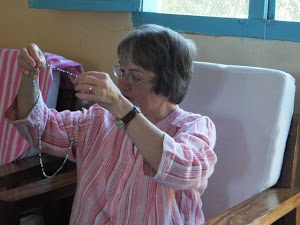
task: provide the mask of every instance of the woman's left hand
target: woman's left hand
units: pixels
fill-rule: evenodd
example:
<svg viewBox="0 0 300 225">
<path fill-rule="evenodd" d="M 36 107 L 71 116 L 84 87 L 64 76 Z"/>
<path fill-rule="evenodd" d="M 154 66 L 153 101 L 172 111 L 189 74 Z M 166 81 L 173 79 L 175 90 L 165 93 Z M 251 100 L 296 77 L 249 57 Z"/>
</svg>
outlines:
<svg viewBox="0 0 300 225">
<path fill-rule="evenodd" d="M 75 89 L 77 92 L 75 96 L 82 100 L 85 100 L 96 103 L 110 111 L 116 105 L 117 105 L 122 97 L 122 95 L 119 89 L 114 83 L 108 74 L 103 72 L 89 71 L 77 76 L 75 80 L 76 84 Z"/>
</svg>

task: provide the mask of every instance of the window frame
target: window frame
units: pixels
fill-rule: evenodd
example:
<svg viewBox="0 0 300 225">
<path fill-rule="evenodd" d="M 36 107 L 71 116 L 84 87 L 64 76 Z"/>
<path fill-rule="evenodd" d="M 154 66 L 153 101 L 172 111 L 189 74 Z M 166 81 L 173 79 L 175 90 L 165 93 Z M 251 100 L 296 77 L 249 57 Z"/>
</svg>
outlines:
<svg viewBox="0 0 300 225">
<path fill-rule="evenodd" d="M 137 27 L 146 23 L 154 23 L 169 27 L 180 32 L 219 36 L 231 36 L 255 38 L 266 40 L 279 40 L 300 42 L 300 22 L 279 21 L 274 19 L 275 18 L 276 0 L 250 0 L 249 11 L 249 15 L 247 19 L 230 18 L 182 15 L 142 12 L 142 4 L 143 0 L 58 0 L 29 0 L 29 8 L 36 8 L 59 9 L 82 10 L 121 11 L 132 12 L 132 18 L 133 26 Z"/>
<path fill-rule="evenodd" d="M 132 12 L 132 20 L 134 26 L 138 26 L 144 23 L 154 23 L 167 26 L 178 31 L 189 33 L 202 34 L 220 36 L 232 36 L 256 38 L 267 40 L 274 40 L 293 41 L 300 42 L 300 22 L 292 22 L 275 20 L 276 0 L 250 0 L 248 19 L 227 18 L 221 17 L 193 16 L 169 14 L 163 14 L 144 12 Z"/>
<path fill-rule="evenodd" d="M 141 0 L 29 0 L 29 8 L 50 9 L 76 10 L 109 11 L 125 11 L 129 12 L 136 11 L 140 11 L 141 9 Z"/>
</svg>

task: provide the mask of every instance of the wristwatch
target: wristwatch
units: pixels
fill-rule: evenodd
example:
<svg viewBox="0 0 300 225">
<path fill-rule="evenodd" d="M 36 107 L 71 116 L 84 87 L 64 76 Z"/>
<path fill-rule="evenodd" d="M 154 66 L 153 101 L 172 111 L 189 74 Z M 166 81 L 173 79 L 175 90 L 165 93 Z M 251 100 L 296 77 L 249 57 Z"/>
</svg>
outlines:
<svg viewBox="0 0 300 225">
<path fill-rule="evenodd" d="M 126 115 L 121 119 L 119 118 L 117 118 L 115 122 L 118 127 L 123 130 L 126 130 L 129 123 L 137 114 L 141 112 L 139 107 L 138 106 L 134 106 L 132 110 Z"/>
</svg>

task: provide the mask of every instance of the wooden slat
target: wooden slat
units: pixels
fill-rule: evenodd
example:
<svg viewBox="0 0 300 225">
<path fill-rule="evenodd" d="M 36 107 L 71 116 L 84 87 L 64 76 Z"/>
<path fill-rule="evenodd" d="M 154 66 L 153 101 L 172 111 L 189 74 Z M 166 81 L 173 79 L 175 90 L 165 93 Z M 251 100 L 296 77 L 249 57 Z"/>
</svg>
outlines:
<svg viewBox="0 0 300 225">
<path fill-rule="evenodd" d="M 76 171 L 74 170 L 57 175 L 50 179 L 45 179 L 38 181 L 13 189 L 0 193 L 0 201 L 6 203 L 10 205 L 12 204 L 21 212 L 25 210 L 38 207 L 42 207 L 49 202 L 51 202 L 66 198 L 71 197 L 75 194 L 76 188 Z"/>
<path fill-rule="evenodd" d="M 0 166 L 0 224 L 15 225 L 19 225 L 21 213 L 30 209 L 37 208 L 43 211 L 45 208 L 47 211 L 48 219 L 51 218 L 51 221 L 57 221 L 52 224 L 67 224 L 70 213 L 72 200 L 76 190 L 76 164 L 72 162 L 68 161 L 60 172 L 55 177 L 48 179 L 43 177 L 39 161 L 39 156 L 33 156 L 33 157 L 22 159 L 12 163 Z M 61 164 L 64 159 L 44 154 L 43 159 L 44 164 L 47 174 L 53 174 Z M 60 208 L 60 212 L 55 211 L 59 209 L 59 205 L 65 202 L 70 202 L 70 204 L 66 205 L 69 208 L 61 210 Z"/>
<path fill-rule="evenodd" d="M 298 157 L 298 145 L 299 137 L 300 115 L 298 114 L 294 114 L 293 116 L 291 125 L 286 146 L 282 168 L 280 177 L 275 187 L 283 187 L 290 188 L 295 186 L 296 172 L 297 163 Z"/>
<path fill-rule="evenodd" d="M 39 156 L 33 156 L 33 157 L 22 159 L 15 162 L 0 166 L 0 192 L 15 188 L 20 186 L 40 180 L 44 178 L 42 174 L 41 168 L 39 162 Z M 43 159 L 44 167 L 48 175 L 49 174 L 53 174 L 58 167 L 63 163 L 63 159 L 57 157 L 51 156 L 44 154 Z M 75 163 L 68 161 L 63 168 L 61 172 L 65 172 L 67 171 L 74 170 L 76 167 Z"/>
<path fill-rule="evenodd" d="M 206 225 L 264 225 L 271 224 L 300 205 L 300 188 L 295 188 L 291 189 L 285 188 L 271 188 L 267 190 L 262 192 L 234 207 L 228 210 L 221 215 L 211 219 L 204 224 Z"/>
<path fill-rule="evenodd" d="M 34 156 L 26 158 L 3 165 L 0 166 L 0 178 L 8 175 L 11 174 L 25 170 L 39 165 L 39 156 Z M 44 161 L 47 162 L 51 159 L 48 155 L 44 155 L 46 156 L 43 156 Z"/>
<path fill-rule="evenodd" d="M 74 170 L 61 174 L 60 174 L 54 177 L 53 178 L 40 180 L 26 185 L 22 186 L 3 192 L 0 193 L 0 200 L 5 201 L 11 202 L 15 202 L 22 201 L 22 199 L 25 199 L 33 197 L 37 197 L 42 194 L 44 193 L 48 193 L 56 190 L 65 186 L 71 185 L 76 183 L 76 171 Z"/>
</svg>

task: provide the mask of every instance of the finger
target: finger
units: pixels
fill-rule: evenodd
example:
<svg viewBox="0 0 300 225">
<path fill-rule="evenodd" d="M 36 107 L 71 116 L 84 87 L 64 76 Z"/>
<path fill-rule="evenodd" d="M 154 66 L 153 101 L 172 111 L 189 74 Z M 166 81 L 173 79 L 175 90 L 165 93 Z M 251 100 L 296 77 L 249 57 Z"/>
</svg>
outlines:
<svg viewBox="0 0 300 225">
<path fill-rule="evenodd" d="M 74 87 L 74 90 L 78 92 L 82 92 L 85 93 L 89 92 L 93 90 L 94 91 L 96 86 L 91 84 L 86 84 L 86 83 L 84 84 L 79 84 Z"/>
<path fill-rule="evenodd" d="M 29 53 L 27 48 L 23 48 L 23 50 L 22 48 L 19 54 L 18 59 L 19 63 L 21 60 L 23 63 L 27 63 L 29 67 L 34 68 L 36 66 L 36 62 L 35 61 L 31 56 Z"/>
<path fill-rule="evenodd" d="M 94 102 L 95 100 L 95 99 L 94 95 L 89 93 L 83 92 L 78 92 L 76 94 L 75 92 L 75 96 L 79 99 L 82 100 L 90 101 L 88 102 Z"/>
<path fill-rule="evenodd" d="M 76 85 L 83 84 L 87 83 L 86 77 L 87 75 L 85 71 L 84 73 L 80 74 L 75 77 L 74 81 Z"/>
<path fill-rule="evenodd" d="M 77 84 L 81 82 L 82 82 L 82 78 L 84 75 L 84 73 L 77 75 L 74 80 L 75 84 Z"/>
<path fill-rule="evenodd" d="M 35 44 L 30 44 L 27 46 L 28 52 L 29 54 L 34 61 L 35 63 L 35 67 L 38 68 L 42 68 L 44 63 L 45 63 L 45 58 L 42 52 L 39 47 Z"/>
<path fill-rule="evenodd" d="M 82 83 L 86 83 L 93 84 L 98 80 L 106 79 L 110 77 L 107 73 L 101 72 L 90 71 L 86 72 L 80 75 L 75 79 L 77 81 L 75 82 Z"/>
<path fill-rule="evenodd" d="M 34 60 L 32 59 L 28 53 L 27 49 L 22 49 L 19 55 L 18 56 L 18 68 L 21 72 L 25 74 L 29 74 L 30 71 L 38 72 L 38 68 L 37 68 L 34 66 L 35 64 Z"/>
<path fill-rule="evenodd" d="M 39 53 L 40 61 L 41 61 L 38 66 L 39 69 L 44 69 L 42 68 L 46 67 L 46 59 L 42 51 L 39 51 Z"/>
</svg>

